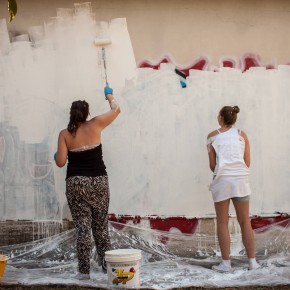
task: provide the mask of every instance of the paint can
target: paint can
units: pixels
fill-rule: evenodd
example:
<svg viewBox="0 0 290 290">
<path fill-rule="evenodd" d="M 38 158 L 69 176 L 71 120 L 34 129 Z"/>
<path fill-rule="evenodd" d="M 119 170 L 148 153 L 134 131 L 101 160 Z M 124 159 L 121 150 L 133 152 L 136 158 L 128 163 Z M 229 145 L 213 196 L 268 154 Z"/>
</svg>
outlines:
<svg viewBox="0 0 290 290">
<path fill-rule="evenodd" d="M 3 255 L 0 255 L 0 281 L 1 281 L 5 271 L 6 265 L 8 260 L 7 256 Z"/>
<path fill-rule="evenodd" d="M 118 250 L 113 250 L 105 252 L 105 259 L 107 263 L 107 267 L 108 281 L 109 287 L 125 288 L 138 287 L 140 286 L 140 263 L 142 256 L 141 250 L 133 249 L 116 249 Z"/>
</svg>

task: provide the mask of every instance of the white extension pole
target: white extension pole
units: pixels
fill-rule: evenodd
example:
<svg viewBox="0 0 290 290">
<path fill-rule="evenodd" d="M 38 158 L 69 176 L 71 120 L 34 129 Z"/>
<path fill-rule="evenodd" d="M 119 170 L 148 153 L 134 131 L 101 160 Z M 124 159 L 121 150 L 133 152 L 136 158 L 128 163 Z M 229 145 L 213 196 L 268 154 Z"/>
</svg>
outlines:
<svg viewBox="0 0 290 290">
<path fill-rule="evenodd" d="M 102 47 L 102 57 L 104 65 L 104 66 L 105 77 L 106 85 L 108 85 L 107 74 L 106 58 L 105 47 L 106 46 L 111 44 L 113 42 L 110 39 L 106 38 L 96 38 L 94 42 L 96 46 L 98 46 Z"/>
</svg>

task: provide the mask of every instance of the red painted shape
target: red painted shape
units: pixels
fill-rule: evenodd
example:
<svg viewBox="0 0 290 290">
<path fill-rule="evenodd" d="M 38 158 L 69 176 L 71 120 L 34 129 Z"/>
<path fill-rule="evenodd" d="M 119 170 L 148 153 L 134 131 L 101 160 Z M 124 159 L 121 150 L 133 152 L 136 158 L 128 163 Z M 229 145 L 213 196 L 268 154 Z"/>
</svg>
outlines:
<svg viewBox="0 0 290 290">
<path fill-rule="evenodd" d="M 171 228 L 175 228 L 179 229 L 181 233 L 188 234 L 194 234 L 198 224 L 198 218 L 188 218 L 180 216 L 175 216 L 166 218 L 162 218 L 157 216 L 143 217 L 139 216 L 125 215 L 116 216 L 115 214 L 109 214 L 108 217 L 109 221 L 113 221 L 112 225 L 117 229 L 121 230 L 124 228 L 128 221 L 133 221 L 134 224 L 138 224 L 142 221 L 140 219 L 149 220 L 150 225 L 151 229 L 169 232 Z"/>
<path fill-rule="evenodd" d="M 121 215 L 117 217 L 115 214 L 109 214 L 108 217 L 109 221 L 112 221 L 116 223 L 112 223 L 113 227 L 114 227 L 118 230 L 122 230 L 124 228 L 128 221 L 132 220 L 134 225 L 135 225 L 140 223 L 141 219 L 141 217 L 139 216 L 125 215 Z"/>
<path fill-rule="evenodd" d="M 243 73 L 252 67 L 264 67 L 267 69 L 274 69 L 275 67 L 273 64 L 263 65 L 258 54 L 250 53 L 245 53 L 240 59 L 239 65 L 235 60 L 229 57 L 222 57 L 220 60 L 220 66 L 223 67 L 237 68 L 240 67 Z M 169 56 L 165 55 L 161 60 L 155 63 L 150 62 L 149 60 L 145 60 L 139 63 L 138 68 L 150 68 L 158 70 L 161 63 L 170 63 L 174 64 L 176 68 L 187 76 L 189 76 L 189 72 L 191 69 L 198 70 L 206 70 L 209 64 L 209 60 L 205 57 L 200 57 L 195 60 L 191 65 L 184 67 L 178 66 L 173 62 Z M 286 63 L 289 65 L 290 63 Z"/>
<path fill-rule="evenodd" d="M 290 216 L 286 214 L 281 214 L 280 216 L 272 217 L 253 217 L 251 218 L 251 222 L 252 228 L 258 232 L 263 232 L 267 231 L 270 227 L 267 227 L 271 225 L 276 225 L 285 228 L 290 228 Z"/>
<path fill-rule="evenodd" d="M 175 228 L 179 229 L 182 233 L 187 234 L 193 234 L 195 231 L 197 227 L 198 223 L 198 219 L 194 218 L 188 219 L 184 217 L 171 217 L 163 219 L 158 217 L 156 218 L 150 218 L 150 225 L 151 229 L 153 229 L 163 231 L 170 231 L 171 228 Z"/>
<path fill-rule="evenodd" d="M 141 220 L 148 220 L 150 224 L 151 229 L 165 232 L 169 232 L 173 228 L 177 228 L 181 233 L 186 234 L 194 234 L 196 230 L 198 223 L 198 218 L 188 218 L 180 216 L 175 216 L 164 218 L 158 216 L 140 217 L 142 216 L 123 215 L 117 216 L 114 214 L 108 214 L 109 221 L 113 221 L 112 226 L 119 230 L 123 230 L 128 221 L 132 221 L 134 225 L 140 224 Z M 285 213 L 279 213 L 280 215 L 272 217 L 265 217 L 253 216 L 251 219 L 251 223 L 252 227 L 257 233 L 261 233 L 267 231 L 270 227 L 272 225 L 290 229 L 290 215 Z M 166 244 L 169 239 L 164 233 L 164 237 L 161 233 L 159 238 L 162 243 Z"/>
<path fill-rule="evenodd" d="M 235 66 L 235 62 L 231 60 L 224 60 L 223 62 L 222 60 L 222 65 L 223 67 L 227 67 L 234 68 Z"/>
<path fill-rule="evenodd" d="M 160 68 L 160 64 L 163 63 L 172 63 L 171 59 L 167 56 L 164 56 L 160 61 L 154 64 L 152 62 L 145 60 L 140 63 L 138 67 L 141 68 L 152 68 L 158 70 Z"/>
<path fill-rule="evenodd" d="M 185 74 L 187 76 L 189 76 L 189 70 L 193 69 L 198 70 L 205 70 L 206 67 L 208 62 L 205 58 L 202 58 L 196 61 L 189 67 L 185 68 L 177 67 L 178 69 L 179 70 Z"/>
<path fill-rule="evenodd" d="M 243 72 L 244 72 L 250 68 L 253 67 L 262 67 L 259 56 L 255 54 L 248 53 L 243 56 L 241 60 L 242 60 L 242 66 Z"/>
<path fill-rule="evenodd" d="M 116 223 L 112 223 L 112 226 L 118 230 L 122 230 L 125 226 L 125 225 L 127 222 L 126 220 L 122 219 L 122 217 L 118 217 L 114 214 L 109 214 L 108 216 L 108 220 L 111 221 L 115 222 Z M 125 224 L 123 225 L 121 224 Z"/>
<path fill-rule="evenodd" d="M 201 70 L 205 70 L 206 67 L 208 63 L 208 61 L 206 58 L 202 57 L 200 57 L 192 63 L 193 64 L 187 67 L 182 67 L 176 66 L 176 68 L 182 72 L 187 76 L 189 76 L 189 71 L 190 69 Z M 160 64 L 163 63 L 170 63 L 174 64 L 174 63 L 169 56 L 164 56 L 159 62 L 155 63 L 153 63 L 147 60 L 142 61 L 138 66 L 140 68 L 150 68 L 158 70 L 160 68 Z"/>
</svg>

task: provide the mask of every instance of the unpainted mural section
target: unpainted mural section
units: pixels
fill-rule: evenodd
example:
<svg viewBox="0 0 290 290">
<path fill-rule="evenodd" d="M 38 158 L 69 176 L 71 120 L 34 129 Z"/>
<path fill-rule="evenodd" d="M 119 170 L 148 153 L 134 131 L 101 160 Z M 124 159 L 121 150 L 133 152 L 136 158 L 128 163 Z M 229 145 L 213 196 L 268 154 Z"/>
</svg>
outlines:
<svg viewBox="0 0 290 290">
<path fill-rule="evenodd" d="M 209 58 L 211 66 L 219 66 L 221 58 L 228 57 L 238 62 L 244 54 L 251 53 L 260 56 L 260 62 L 265 65 L 271 65 L 275 67 L 280 64 L 289 64 L 290 30 L 290 2 L 286 0 L 217 0 L 175 0 L 171 1 L 165 0 L 151 1 L 119 0 L 92 0 L 91 5 L 96 21 L 109 21 L 116 18 L 126 18 L 137 64 L 145 60 L 149 60 L 155 63 L 160 61 L 166 54 L 179 66 L 189 66 L 199 57 Z M 76 1 L 72 0 L 52 0 L 48 1 L 26 0 L 17 0 L 18 6 L 18 15 L 9 26 L 10 38 L 26 32 L 31 27 L 42 25 L 50 18 L 55 17 L 59 8 L 64 9 L 71 9 Z M 0 17 L 8 20 L 7 1 L 0 1 Z M 77 1 L 82 4 L 88 1 Z"/>
</svg>

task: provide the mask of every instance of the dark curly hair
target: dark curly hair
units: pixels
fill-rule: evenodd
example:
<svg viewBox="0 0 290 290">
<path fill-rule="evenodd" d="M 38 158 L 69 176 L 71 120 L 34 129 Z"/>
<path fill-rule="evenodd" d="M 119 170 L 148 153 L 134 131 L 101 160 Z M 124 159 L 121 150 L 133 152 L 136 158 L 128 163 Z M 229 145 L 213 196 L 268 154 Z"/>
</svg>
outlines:
<svg viewBox="0 0 290 290">
<path fill-rule="evenodd" d="M 71 106 L 70 113 L 70 119 L 69 123 L 67 127 L 67 129 L 74 137 L 76 134 L 77 130 L 79 127 L 81 123 L 85 122 L 89 114 L 89 104 L 85 101 L 77 100 L 79 101 L 74 101 Z"/>
<path fill-rule="evenodd" d="M 224 106 L 220 111 L 220 116 L 223 117 L 224 123 L 224 124 L 229 126 L 234 125 L 237 119 L 237 115 L 240 111 L 239 107 L 237 106 Z"/>
</svg>

